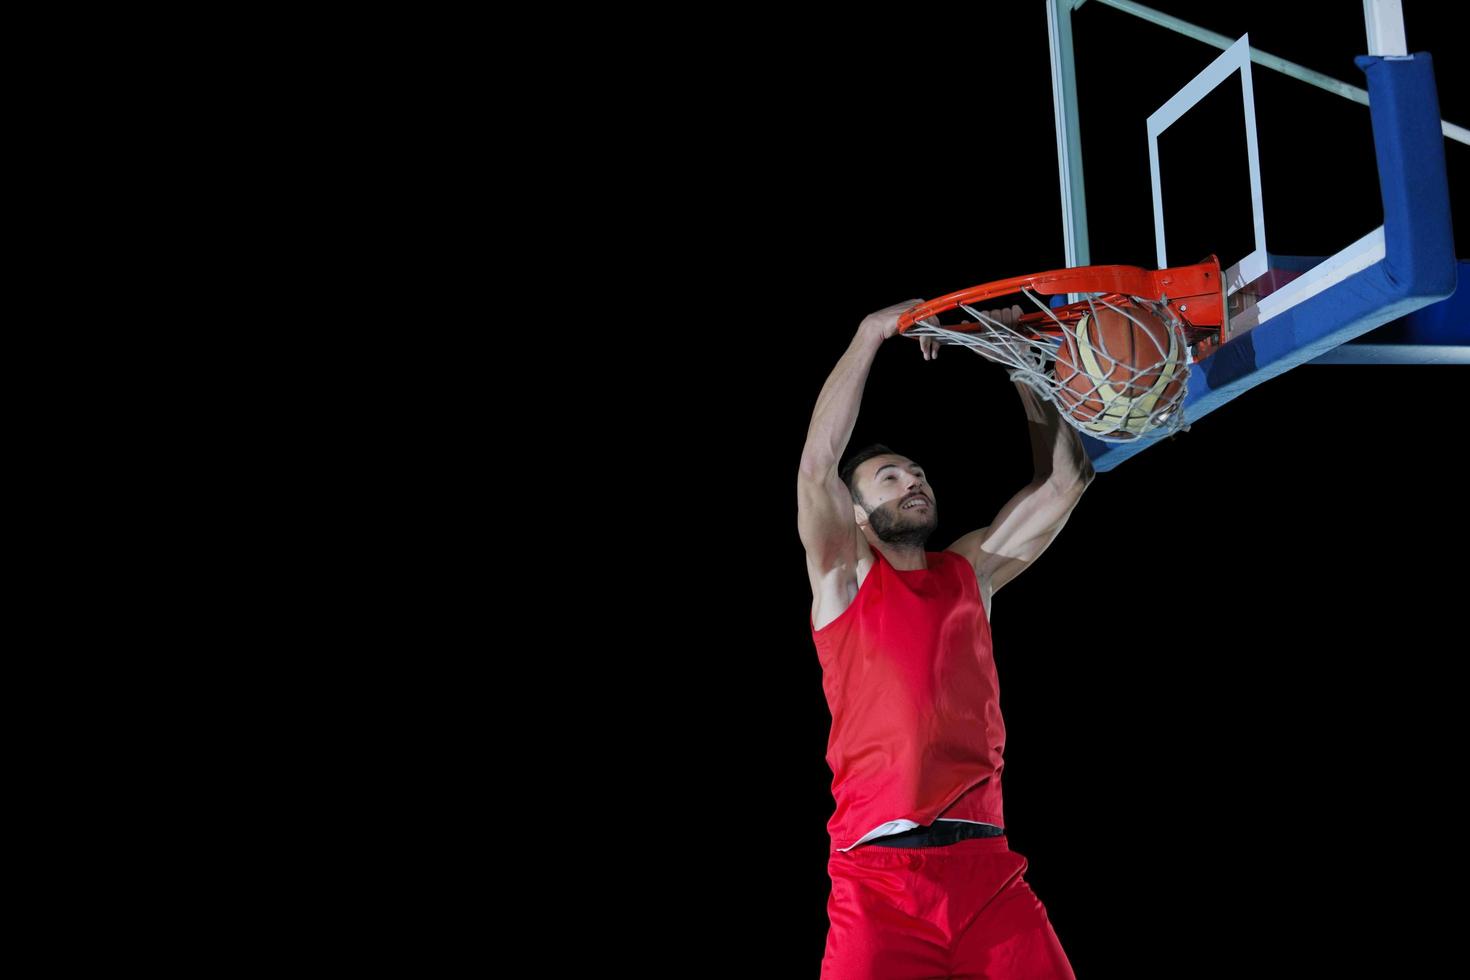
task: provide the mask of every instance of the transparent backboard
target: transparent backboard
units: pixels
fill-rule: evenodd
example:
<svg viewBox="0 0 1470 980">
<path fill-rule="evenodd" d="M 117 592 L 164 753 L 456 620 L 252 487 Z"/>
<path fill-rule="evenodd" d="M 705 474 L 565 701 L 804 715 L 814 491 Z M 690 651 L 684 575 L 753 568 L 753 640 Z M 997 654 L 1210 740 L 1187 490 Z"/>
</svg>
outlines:
<svg viewBox="0 0 1470 980">
<path fill-rule="evenodd" d="M 1227 342 L 1208 356 L 1208 370 L 1193 370 L 1184 414 L 1197 419 L 1253 386 L 1303 363 L 1470 363 L 1470 341 L 1451 233 L 1444 160 L 1446 139 L 1465 149 L 1470 133 L 1439 115 L 1430 52 L 1407 53 L 1398 1 L 1322 5 L 1322 22 L 1307 32 L 1274 16 L 1280 4 L 1131 3 L 1126 0 L 1046 0 L 1050 35 L 1063 227 L 1068 267 L 1116 262 L 1152 268 L 1188 265 L 1217 254 L 1227 282 Z M 1097 447 L 1094 464 L 1104 470 L 1149 444 Z"/>
</svg>

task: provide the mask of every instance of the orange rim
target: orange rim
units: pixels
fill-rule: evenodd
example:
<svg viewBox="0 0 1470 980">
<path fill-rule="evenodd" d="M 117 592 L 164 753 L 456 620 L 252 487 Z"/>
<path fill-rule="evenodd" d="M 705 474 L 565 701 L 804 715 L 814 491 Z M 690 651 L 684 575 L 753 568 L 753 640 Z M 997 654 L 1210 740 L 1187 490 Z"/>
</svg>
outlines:
<svg viewBox="0 0 1470 980">
<path fill-rule="evenodd" d="M 1152 270 L 1126 265 L 1100 265 L 1048 271 L 978 285 L 936 298 L 900 315 L 896 329 L 902 334 L 920 320 L 967 305 L 1029 289 L 1041 295 L 1065 293 L 1118 293 L 1162 301 L 1167 297 L 1166 304 L 1172 313 L 1184 322 L 1197 327 L 1220 327 L 1224 319 L 1224 296 L 1218 259 L 1212 254 L 1204 261 L 1194 265 Z M 983 327 L 977 323 L 971 329 Z"/>
</svg>

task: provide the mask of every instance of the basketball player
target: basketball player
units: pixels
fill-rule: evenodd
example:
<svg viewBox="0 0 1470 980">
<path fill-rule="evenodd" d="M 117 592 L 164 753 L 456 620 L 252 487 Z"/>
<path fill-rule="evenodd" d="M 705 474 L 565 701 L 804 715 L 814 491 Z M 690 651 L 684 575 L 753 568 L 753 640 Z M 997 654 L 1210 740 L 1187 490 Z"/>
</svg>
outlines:
<svg viewBox="0 0 1470 980">
<path fill-rule="evenodd" d="M 866 378 L 880 344 L 897 333 L 897 316 L 922 302 L 913 299 L 867 316 L 817 398 L 798 479 L 799 529 L 814 597 L 810 621 L 833 719 L 827 754 L 836 808 L 829 822 L 829 926 L 821 980 L 899 980 L 924 977 L 980 977 L 1001 980 L 1073 978 L 1072 969 L 1039 899 L 1023 878 L 1028 859 L 1007 846 L 1001 794 L 1004 736 L 989 624 L 993 593 L 1037 559 L 1059 532 L 1095 474 L 1078 435 L 1045 401 L 1017 381 L 1030 423 L 1037 477 L 1003 507 L 991 525 L 962 536 L 942 552 L 924 549 L 937 523 L 938 495 L 919 462 L 876 443 L 838 465 L 853 430 Z M 920 338 L 923 357 L 937 357 L 938 341 Z M 990 313 L 1009 326 L 1021 308 Z"/>
</svg>

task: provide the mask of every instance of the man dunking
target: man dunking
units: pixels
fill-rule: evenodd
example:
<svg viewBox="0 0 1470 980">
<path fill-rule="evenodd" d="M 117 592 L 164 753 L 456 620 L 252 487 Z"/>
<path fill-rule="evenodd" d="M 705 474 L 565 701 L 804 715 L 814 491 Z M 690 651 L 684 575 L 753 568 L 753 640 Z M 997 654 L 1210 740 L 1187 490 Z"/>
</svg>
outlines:
<svg viewBox="0 0 1470 980">
<path fill-rule="evenodd" d="M 1036 559 L 1057 535 L 1095 475 L 1080 438 L 1051 405 L 1017 382 L 1030 424 L 1036 477 L 1003 507 L 991 525 L 964 535 L 940 553 L 924 549 L 937 524 L 938 495 L 917 462 L 876 443 L 838 464 L 851 436 L 867 375 L 881 343 L 897 333 L 897 316 L 923 301 L 911 300 L 868 315 L 818 396 L 802 457 L 798 482 L 799 528 L 813 594 L 811 624 L 833 720 L 827 755 L 837 807 L 830 820 L 828 930 L 821 980 L 899 980 L 906 977 L 1073 978 L 1071 967 L 1041 903 L 1023 877 L 1028 859 L 1007 846 L 1001 795 L 1004 736 L 989 624 L 993 593 Z M 924 336 L 920 349 L 926 360 L 937 356 L 938 341 Z M 990 314 L 1010 325 L 1021 310 L 1014 307 Z"/>
</svg>

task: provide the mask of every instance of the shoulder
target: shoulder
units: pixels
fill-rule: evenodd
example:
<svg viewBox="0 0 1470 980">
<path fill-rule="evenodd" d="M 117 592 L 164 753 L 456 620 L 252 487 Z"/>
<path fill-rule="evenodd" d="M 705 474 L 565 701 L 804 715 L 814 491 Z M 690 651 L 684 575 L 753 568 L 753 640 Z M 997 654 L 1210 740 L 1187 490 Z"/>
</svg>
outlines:
<svg viewBox="0 0 1470 980">
<path fill-rule="evenodd" d="M 983 567 L 979 559 L 981 545 L 984 533 L 990 529 L 987 527 L 966 536 L 939 553 L 958 567 L 963 568 L 975 582 L 983 605 L 989 616 L 993 590 L 982 570 Z M 962 548 L 967 539 L 973 539 L 968 549 Z"/>
<path fill-rule="evenodd" d="M 830 573 L 822 575 L 813 574 L 812 583 L 814 598 L 811 614 L 813 630 L 819 633 L 843 615 L 854 603 L 876 563 L 875 550 L 870 547 L 865 539 L 857 535 L 856 560 L 852 569 L 840 566 Z"/>
<path fill-rule="evenodd" d="M 966 534 L 961 537 L 945 549 L 946 553 L 956 554 L 968 561 L 970 565 L 978 570 L 981 566 L 981 559 L 984 552 L 984 546 L 991 527 L 987 526 Z"/>
</svg>

